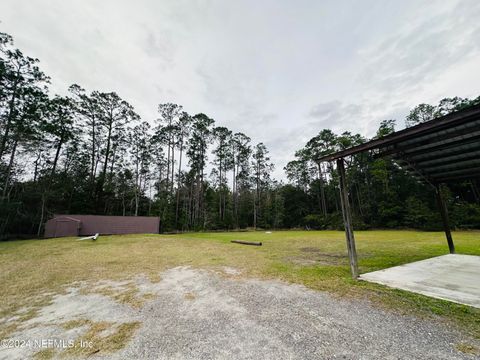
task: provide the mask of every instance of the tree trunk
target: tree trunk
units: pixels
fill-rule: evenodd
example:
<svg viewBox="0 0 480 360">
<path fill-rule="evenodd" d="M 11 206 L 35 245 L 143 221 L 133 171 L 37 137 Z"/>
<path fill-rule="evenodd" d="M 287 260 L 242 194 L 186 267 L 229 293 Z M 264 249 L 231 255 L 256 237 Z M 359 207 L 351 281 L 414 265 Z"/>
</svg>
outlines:
<svg viewBox="0 0 480 360">
<path fill-rule="evenodd" d="M 17 73 L 17 79 L 14 83 L 13 87 L 12 96 L 9 102 L 9 109 L 5 126 L 5 130 L 4 133 L 0 147 L 0 161 L 5 151 L 11 124 L 13 117 L 15 102 L 17 95 L 18 78 L 20 74 L 20 70 L 18 70 Z"/>
<path fill-rule="evenodd" d="M 102 181 L 101 179 L 102 190 L 105 181 L 108 165 L 108 161 L 110 154 L 111 138 L 113 127 L 113 115 L 111 114 L 108 132 L 106 149 L 105 154 L 103 168 Z"/>
<path fill-rule="evenodd" d="M 63 140 L 64 139 L 60 138 L 57 146 L 55 155 L 51 172 L 49 182 L 50 183 L 55 173 L 59 157 L 62 145 L 63 145 Z"/>
<path fill-rule="evenodd" d="M 232 200 L 233 206 L 234 220 L 234 224 L 235 228 L 238 228 L 237 210 L 236 205 L 236 168 L 235 159 L 233 165 L 232 169 L 233 173 L 232 182 Z"/>
<path fill-rule="evenodd" d="M 162 174 L 163 166 L 160 162 L 158 166 L 159 171 L 158 186 L 158 190 L 159 196 L 162 190 Z"/>
<path fill-rule="evenodd" d="M 139 192 L 137 188 L 135 191 L 135 211 L 134 216 L 138 216 L 139 202 Z"/>
<path fill-rule="evenodd" d="M 256 177 L 256 184 L 255 197 L 256 201 L 254 201 L 255 207 L 255 213 L 254 211 L 255 217 L 255 223 L 254 227 L 256 230 L 258 218 L 260 205 L 260 165 L 257 160 Z"/>
<path fill-rule="evenodd" d="M 11 175 L 11 171 L 13 166 L 16 150 L 18 142 L 18 139 L 15 139 L 8 166 L 7 169 L 4 185 L 2 197 L 2 201 L 5 201 L 6 196 L 9 182 L 10 180 Z"/>
<path fill-rule="evenodd" d="M 201 212 L 202 216 L 202 229 L 206 228 L 205 227 L 206 221 L 206 210 L 204 192 L 204 176 L 203 167 L 201 172 L 200 191 L 200 202 L 199 200 L 200 205 L 199 208 Z"/>
<path fill-rule="evenodd" d="M 123 191 L 122 196 L 122 215 L 124 216 L 126 215 L 126 211 L 125 196 L 125 191 Z"/>
<path fill-rule="evenodd" d="M 115 161 L 116 156 L 116 152 L 117 146 L 113 146 L 112 160 L 111 161 L 109 175 L 109 182 L 110 184 L 113 180 L 113 173 Z"/>
<path fill-rule="evenodd" d="M 92 156 L 91 171 L 90 178 L 91 176 L 91 181 L 92 185 L 94 183 L 96 168 L 96 158 L 95 149 L 96 145 L 95 128 L 95 116 L 92 116 L 92 150 Z"/>
<path fill-rule="evenodd" d="M 320 163 L 317 163 L 318 169 L 318 177 L 320 189 L 321 209 L 322 213 L 325 218 L 327 214 L 326 205 L 325 193 L 324 186 L 323 175 L 321 165 Z"/>
<path fill-rule="evenodd" d="M 206 214 L 204 200 L 204 191 L 203 187 L 204 183 L 204 167 L 203 163 L 201 167 L 200 180 L 200 188 L 199 205 L 199 209 L 201 213 L 203 218 L 202 219 L 203 228 L 205 228 L 206 220 Z M 203 162 L 203 160 L 205 156 L 205 149 L 201 148 L 202 156 L 201 158 Z"/>
<path fill-rule="evenodd" d="M 254 191 L 253 212 L 253 224 L 254 230 L 256 230 L 257 222 L 257 215 L 256 194 L 256 190 Z"/>
<path fill-rule="evenodd" d="M 183 136 L 180 141 L 180 146 L 179 163 L 178 172 L 177 187 L 176 206 L 175 223 L 175 227 L 178 228 L 179 207 L 180 190 L 181 184 L 181 170 L 182 162 L 183 142 Z"/>
<path fill-rule="evenodd" d="M 135 158 L 136 158 L 135 163 L 135 186 L 134 193 L 135 209 L 134 216 L 138 216 L 139 196 L 140 188 L 141 184 L 140 175 L 139 165 L 138 154 L 138 148 L 136 148 L 136 153 L 137 151 Z"/>
<path fill-rule="evenodd" d="M 219 162 L 219 220 L 222 220 L 222 162 L 220 157 Z"/>
<path fill-rule="evenodd" d="M 41 231 L 44 219 L 45 208 L 46 202 L 46 192 L 44 191 L 42 195 L 41 210 L 40 218 L 38 227 L 37 232 L 37 237 L 40 237 L 41 235 Z"/>
<path fill-rule="evenodd" d="M 168 192 L 169 186 L 170 166 L 170 151 L 171 145 L 170 136 L 169 139 L 167 149 L 167 174 L 166 179 L 165 190 L 167 190 Z M 173 182 L 173 179 L 172 180 Z"/>
<path fill-rule="evenodd" d="M 174 165 L 175 153 L 175 140 L 173 136 L 172 145 L 172 158 L 171 175 L 171 184 L 170 193 L 173 194 L 174 186 L 174 175 L 175 171 L 174 169 L 175 163 Z"/>
<path fill-rule="evenodd" d="M 98 164 L 100 160 L 99 155 L 99 151 L 96 156 L 94 167 L 94 174 L 98 173 L 97 172 Z M 93 180 L 94 182 L 95 178 L 93 178 Z M 93 181 L 92 183 L 93 185 Z"/>
<path fill-rule="evenodd" d="M 356 191 L 356 196 L 358 204 L 359 213 L 362 218 L 363 216 L 362 203 L 360 197 L 360 192 L 359 187 L 357 183 L 354 183 L 354 184 Z"/>
<path fill-rule="evenodd" d="M 35 182 L 37 181 L 38 173 L 38 168 L 40 163 L 41 157 L 41 152 L 39 152 L 36 159 L 34 163 L 34 175 L 33 182 Z"/>
</svg>

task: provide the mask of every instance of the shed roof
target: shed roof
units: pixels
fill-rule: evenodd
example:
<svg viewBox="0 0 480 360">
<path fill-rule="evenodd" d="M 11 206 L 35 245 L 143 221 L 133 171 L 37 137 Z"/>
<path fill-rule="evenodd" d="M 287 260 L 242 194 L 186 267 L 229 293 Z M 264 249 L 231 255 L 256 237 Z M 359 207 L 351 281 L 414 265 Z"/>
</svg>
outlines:
<svg viewBox="0 0 480 360">
<path fill-rule="evenodd" d="M 70 221 L 81 222 L 81 220 L 71 217 L 62 215 L 61 215 L 53 215 L 55 216 L 51 219 L 53 220 L 57 220 L 66 219 Z"/>
<path fill-rule="evenodd" d="M 331 161 L 366 151 L 373 151 L 378 157 L 390 156 L 403 168 L 419 179 L 434 184 L 457 181 L 463 179 L 480 179 L 480 105 L 476 105 L 466 109 L 449 114 L 418 125 L 395 132 L 384 137 L 367 142 L 323 157 L 320 161 Z"/>
</svg>

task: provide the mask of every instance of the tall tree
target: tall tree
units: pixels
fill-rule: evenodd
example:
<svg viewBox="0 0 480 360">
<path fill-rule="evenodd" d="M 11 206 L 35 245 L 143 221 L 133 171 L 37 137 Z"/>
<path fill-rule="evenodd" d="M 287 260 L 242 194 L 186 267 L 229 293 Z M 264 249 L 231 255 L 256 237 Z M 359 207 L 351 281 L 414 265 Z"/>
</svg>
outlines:
<svg viewBox="0 0 480 360">
<path fill-rule="evenodd" d="M 97 97 L 98 101 L 98 107 L 100 110 L 100 124 L 105 130 L 105 145 L 104 152 L 103 169 L 100 175 L 98 189 L 102 191 L 106 179 L 107 171 L 111 154 L 112 144 L 113 141 L 120 138 L 119 133 L 124 130 L 125 126 L 140 119 L 139 115 L 135 112 L 133 107 L 127 101 L 123 100 L 114 92 L 108 93 L 99 93 Z"/>
<path fill-rule="evenodd" d="M 12 128 L 21 121 L 27 121 L 32 111 L 33 104 L 37 102 L 37 98 L 43 97 L 46 92 L 46 85 L 50 79 L 37 67 L 38 60 L 24 55 L 20 50 L 10 48 L 11 41 L 9 37 L 4 34 L 0 35 L 1 51 L 2 58 L 1 63 L 1 87 L 0 100 L 2 104 L 2 111 L 0 111 L 0 127 L 2 131 L 0 142 L 0 159 L 2 159 L 11 136 Z"/>
<path fill-rule="evenodd" d="M 214 163 L 217 167 L 218 171 L 219 217 L 220 222 L 225 220 L 226 194 L 226 172 L 232 167 L 232 154 L 231 141 L 232 133 L 227 127 L 215 127 L 212 132 L 213 137 L 215 140 L 217 145 L 213 151 L 215 156 Z"/>
<path fill-rule="evenodd" d="M 250 144 L 251 140 L 248 136 L 240 132 L 237 132 L 231 137 L 232 169 L 233 176 L 232 185 L 233 208 L 235 227 L 239 226 L 238 202 L 239 198 L 239 192 L 242 188 L 247 190 L 248 186 L 247 186 L 250 176 L 250 165 L 249 161 L 252 151 Z"/>
<path fill-rule="evenodd" d="M 191 224 L 195 227 L 200 226 L 204 228 L 207 220 L 206 215 L 206 210 L 204 206 L 204 175 L 207 158 L 208 145 L 211 139 L 214 120 L 202 113 L 193 116 L 191 135 L 188 141 L 187 148 L 187 155 L 189 159 L 190 168 L 194 178 L 195 188 L 192 198 Z"/>
<path fill-rule="evenodd" d="M 76 130 L 74 125 L 75 115 L 75 111 L 73 101 L 67 97 L 56 96 L 52 99 L 47 101 L 45 108 L 44 115 L 41 121 L 40 127 L 44 135 L 49 141 L 54 152 L 50 173 L 45 180 L 43 187 L 39 224 L 37 232 L 37 235 L 40 236 L 45 214 L 45 207 L 47 204 L 49 191 L 56 172 L 62 148 L 71 140 L 74 138 Z"/>
<path fill-rule="evenodd" d="M 55 153 L 52 163 L 51 176 L 52 178 L 55 173 L 62 148 L 67 142 L 73 139 L 78 130 L 75 126 L 74 122 L 75 118 L 75 108 L 72 100 L 68 97 L 55 96 L 54 98 L 48 101 L 47 108 L 41 123 L 42 131 L 48 136 Z"/>
<path fill-rule="evenodd" d="M 90 182 L 92 191 L 94 190 L 94 186 L 97 169 L 97 165 L 99 161 L 101 137 L 100 114 L 101 110 L 99 106 L 99 92 L 95 91 L 90 94 L 91 95 L 86 94 L 85 90 L 78 85 L 75 84 L 70 86 L 69 90 L 75 97 L 75 106 L 76 110 L 81 116 L 84 127 L 89 139 L 87 145 L 90 149 Z"/>
<path fill-rule="evenodd" d="M 158 111 L 160 116 L 157 120 L 157 126 L 155 130 L 158 138 L 162 138 L 165 139 L 167 148 L 167 163 L 166 186 L 172 192 L 174 183 L 174 171 L 176 136 L 178 131 L 177 122 L 182 111 L 182 107 L 176 104 L 170 103 L 166 103 L 158 105 Z"/>
<path fill-rule="evenodd" d="M 159 116 L 152 133 L 147 122 L 140 123 L 133 107 L 113 92 L 86 91 L 77 85 L 71 85 L 69 97 L 48 96 L 48 77 L 38 68 L 38 62 L 14 48 L 10 35 L 0 34 L 0 238 L 16 237 L 20 234 L 33 236 L 41 234 L 42 222 L 54 213 L 93 213 L 115 215 L 161 215 L 162 230 L 219 229 L 254 227 L 291 227 L 304 226 L 321 229 L 336 229 L 342 226 L 338 190 L 338 177 L 332 164 L 321 164 L 320 158 L 326 154 L 360 144 L 368 140 L 357 134 L 346 132 L 337 135 L 327 129 L 321 131 L 295 152 L 295 158 L 284 167 L 290 185 L 271 179 L 272 167 L 265 145 L 261 143 L 252 148 L 249 136 L 224 127 L 215 127 L 213 120 L 203 113 L 190 117 L 179 105 L 168 103 L 159 106 Z M 378 159 L 366 152 L 346 158 L 346 174 L 355 228 L 408 226 L 433 229 L 440 224 L 430 190 L 410 177 L 390 159 Z M 480 201 L 479 180 L 452 183 L 451 191 L 445 194 L 453 225 L 480 227 Z M 413 125 L 480 103 L 480 97 L 473 99 L 453 97 L 443 99 L 436 106 L 423 104 L 411 110 L 406 125 Z M 395 130 L 395 120 L 383 120 L 374 138 L 386 136 Z M 208 160 L 213 161 L 213 177 L 205 178 Z"/>
<path fill-rule="evenodd" d="M 149 133 L 150 125 L 145 121 L 133 127 L 130 138 L 130 151 L 134 168 L 133 172 L 135 181 L 134 191 L 135 207 L 134 215 L 138 216 L 140 201 L 141 196 L 144 194 L 150 175 L 150 165 L 152 158 L 152 154 L 150 146 L 150 137 Z"/>
<path fill-rule="evenodd" d="M 262 208 L 263 192 L 268 189 L 271 179 L 270 175 L 274 168 L 274 165 L 270 161 L 267 148 L 263 143 L 260 143 L 255 146 L 252 157 L 253 179 L 255 186 L 254 190 L 253 213 L 253 226 L 255 230 L 262 215 Z"/>
<path fill-rule="evenodd" d="M 178 229 L 179 208 L 181 187 L 182 181 L 182 165 L 183 153 L 186 148 L 186 143 L 190 134 L 192 122 L 192 117 L 186 112 L 182 112 L 179 117 L 176 125 L 177 129 L 177 141 L 176 145 L 179 152 L 179 162 L 177 176 L 176 206 L 175 211 L 175 228 Z"/>
<path fill-rule="evenodd" d="M 334 133 L 330 130 L 324 129 L 319 134 L 308 141 L 305 147 L 303 156 L 311 160 L 316 165 L 318 172 L 318 178 L 320 198 L 320 209 L 325 217 L 327 214 L 327 208 L 325 196 L 325 181 L 322 166 L 324 165 L 320 162 L 320 158 L 335 151 L 335 148 L 337 144 L 337 139 Z"/>
</svg>

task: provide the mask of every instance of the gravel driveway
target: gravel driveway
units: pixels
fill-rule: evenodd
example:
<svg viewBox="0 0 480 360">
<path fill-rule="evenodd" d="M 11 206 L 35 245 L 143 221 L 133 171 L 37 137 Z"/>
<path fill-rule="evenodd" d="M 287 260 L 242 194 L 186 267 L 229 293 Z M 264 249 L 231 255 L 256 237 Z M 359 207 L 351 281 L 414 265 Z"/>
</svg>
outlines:
<svg viewBox="0 0 480 360">
<path fill-rule="evenodd" d="M 116 358 L 175 359 L 329 359 L 337 358 L 358 359 L 456 359 L 472 357 L 456 351 L 455 344 L 465 341 L 461 334 L 438 324 L 384 312 L 365 302 L 339 300 L 325 293 L 313 291 L 297 285 L 290 285 L 275 281 L 243 280 L 230 279 L 202 271 L 185 268 L 174 268 L 163 274 L 159 298 L 147 305 L 142 313 L 144 325 L 126 349 L 118 354 Z"/>
<path fill-rule="evenodd" d="M 89 358 L 139 359 L 379 359 L 472 359 L 475 355 L 467 355 L 456 350 L 456 346 L 461 343 L 473 344 L 478 347 L 478 343 L 444 324 L 403 316 L 380 310 L 367 302 L 356 300 L 342 300 L 325 293 L 310 290 L 301 286 L 272 281 L 242 279 L 234 269 L 226 268 L 224 274 L 182 267 L 169 269 L 161 275 L 162 280 L 157 283 L 151 283 L 143 277 L 136 280 L 140 289 L 156 295 L 138 310 L 116 303 L 107 297 L 97 294 L 86 295 L 76 290 L 56 297 L 53 303 L 41 311 L 31 327 L 15 337 L 58 336 L 59 327 L 52 325 L 53 321 L 85 317 L 95 320 L 139 321 L 143 323 L 123 350 L 108 355 L 95 354 Z M 0 358 L 26 358 L 33 353 L 13 351 L 0 352 Z"/>
</svg>

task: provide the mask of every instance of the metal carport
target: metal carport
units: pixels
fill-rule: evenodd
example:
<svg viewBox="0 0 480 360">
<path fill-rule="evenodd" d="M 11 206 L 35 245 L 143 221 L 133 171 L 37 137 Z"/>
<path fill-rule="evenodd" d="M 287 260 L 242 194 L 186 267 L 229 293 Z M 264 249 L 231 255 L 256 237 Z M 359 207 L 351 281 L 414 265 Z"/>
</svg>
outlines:
<svg viewBox="0 0 480 360">
<path fill-rule="evenodd" d="M 369 151 L 378 157 L 390 156 L 397 164 L 419 180 L 434 187 L 439 209 L 441 215 L 450 253 L 455 253 L 455 248 L 450 229 L 448 215 L 444 200 L 441 194 L 440 185 L 462 180 L 475 180 L 480 179 L 480 105 L 476 105 L 391 134 L 323 157 L 319 161 L 336 161 L 340 182 L 340 195 L 351 271 L 353 278 L 358 278 L 358 269 L 354 235 L 345 176 L 344 158 L 363 152 Z"/>
</svg>

